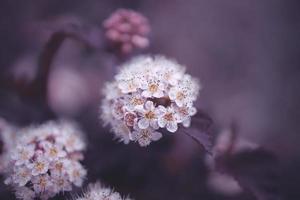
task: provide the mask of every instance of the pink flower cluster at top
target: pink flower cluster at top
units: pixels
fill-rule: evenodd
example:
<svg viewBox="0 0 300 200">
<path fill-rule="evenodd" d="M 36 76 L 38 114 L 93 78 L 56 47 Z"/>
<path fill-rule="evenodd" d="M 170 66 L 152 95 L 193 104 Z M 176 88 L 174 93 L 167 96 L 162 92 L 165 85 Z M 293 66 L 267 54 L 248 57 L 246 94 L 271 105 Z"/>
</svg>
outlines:
<svg viewBox="0 0 300 200">
<path fill-rule="evenodd" d="M 147 18 L 141 14 L 137 12 L 131 10 L 125 9 L 120 9 L 115 12 L 111 14 L 111 15 L 108 19 L 104 21 L 103 25 L 105 29 L 105 34 L 111 45 L 119 50 L 123 54 L 127 54 L 133 51 L 134 48 L 138 48 L 142 49 L 148 47 L 149 43 L 148 35 L 150 31 L 150 27 Z"/>
</svg>

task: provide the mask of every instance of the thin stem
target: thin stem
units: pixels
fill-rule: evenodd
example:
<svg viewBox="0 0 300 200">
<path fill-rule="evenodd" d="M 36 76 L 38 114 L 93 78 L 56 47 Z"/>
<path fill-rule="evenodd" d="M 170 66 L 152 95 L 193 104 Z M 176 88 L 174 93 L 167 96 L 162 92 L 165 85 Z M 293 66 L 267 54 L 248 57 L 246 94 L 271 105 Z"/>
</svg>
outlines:
<svg viewBox="0 0 300 200">
<path fill-rule="evenodd" d="M 42 101 L 46 103 L 47 101 L 48 84 L 50 71 L 53 62 L 58 50 L 61 46 L 63 42 L 68 36 L 69 35 L 64 32 L 58 32 L 54 33 L 46 44 L 45 47 L 41 53 L 38 60 L 38 70 L 37 74 L 36 79 L 32 84 L 36 87 L 35 90 L 37 94 L 36 95 L 40 96 Z"/>
<path fill-rule="evenodd" d="M 38 59 L 38 69 L 37 73 L 36 78 L 28 88 L 25 92 L 25 95 L 30 97 L 36 102 L 47 108 L 45 109 L 51 112 L 48 103 L 48 85 L 50 72 L 53 65 L 53 62 L 58 51 L 62 45 L 65 40 L 69 38 L 82 43 L 87 47 L 92 49 L 99 48 L 101 44 L 96 44 L 93 39 L 90 38 L 89 29 L 88 27 L 84 27 L 80 24 L 72 24 L 74 23 L 66 25 L 63 29 L 53 33 L 43 49 Z M 97 41 L 101 41 L 101 38 L 97 40 Z M 101 37 L 101 34 L 98 35 Z"/>
</svg>

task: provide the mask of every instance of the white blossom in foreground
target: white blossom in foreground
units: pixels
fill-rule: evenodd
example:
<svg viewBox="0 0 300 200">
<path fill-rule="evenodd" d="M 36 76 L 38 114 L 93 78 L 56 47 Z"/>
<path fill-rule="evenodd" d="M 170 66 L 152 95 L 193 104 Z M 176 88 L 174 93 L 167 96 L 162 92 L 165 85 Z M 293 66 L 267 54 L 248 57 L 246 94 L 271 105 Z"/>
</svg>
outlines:
<svg viewBox="0 0 300 200">
<path fill-rule="evenodd" d="M 86 192 L 84 192 L 82 196 L 73 199 L 76 200 L 132 200 L 129 198 L 124 198 L 117 192 L 110 188 L 104 187 L 98 182 L 94 184 L 90 184 Z"/>
<path fill-rule="evenodd" d="M 136 58 L 121 66 L 120 70 L 112 82 L 107 83 L 103 91 L 104 98 L 101 105 L 101 117 L 105 124 L 109 124 L 112 128 L 113 132 L 118 139 L 126 144 L 132 141 L 138 142 L 142 146 L 147 146 L 153 141 L 159 140 L 162 136 L 161 130 L 164 129 L 172 133 L 176 132 L 179 126 L 190 127 L 191 118 L 197 111 L 193 104 L 197 98 L 200 88 L 200 84 L 196 79 L 185 73 L 185 68 L 174 61 L 161 56 L 141 56 Z"/>
<path fill-rule="evenodd" d="M 0 173 L 4 173 L 7 166 L 10 160 L 9 153 L 14 146 L 16 128 L 7 122 L 3 119 L 0 118 Z"/>
<path fill-rule="evenodd" d="M 61 192 L 71 191 L 73 185 L 80 187 L 81 186 L 86 175 L 86 171 L 79 161 L 84 157 L 82 153 L 85 148 L 85 144 L 82 137 L 82 133 L 75 124 L 66 121 L 52 122 L 52 121 L 42 125 L 30 127 L 19 131 L 20 136 L 17 141 L 15 149 L 11 153 L 11 161 L 9 164 L 9 169 L 7 172 L 7 176 L 5 183 L 13 186 L 17 199 L 31 200 L 37 198 L 46 200 Z"/>
</svg>

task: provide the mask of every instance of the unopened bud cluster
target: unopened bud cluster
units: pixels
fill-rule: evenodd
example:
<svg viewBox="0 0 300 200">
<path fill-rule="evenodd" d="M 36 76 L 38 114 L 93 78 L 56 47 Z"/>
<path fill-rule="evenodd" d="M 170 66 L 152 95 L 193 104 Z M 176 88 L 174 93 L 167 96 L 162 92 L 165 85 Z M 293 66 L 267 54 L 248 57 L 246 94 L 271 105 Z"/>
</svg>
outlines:
<svg viewBox="0 0 300 200">
<path fill-rule="evenodd" d="M 126 9 L 120 9 L 111 14 L 111 15 L 108 19 L 104 21 L 103 25 L 105 29 L 105 33 L 106 37 L 112 46 L 117 49 L 123 54 L 127 54 L 131 52 L 136 48 L 141 49 L 148 47 L 149 43 L 148 35 L 150 31 L 150 26 L 146 17 L 139 13 L 135 11 Z"/>
</svg>

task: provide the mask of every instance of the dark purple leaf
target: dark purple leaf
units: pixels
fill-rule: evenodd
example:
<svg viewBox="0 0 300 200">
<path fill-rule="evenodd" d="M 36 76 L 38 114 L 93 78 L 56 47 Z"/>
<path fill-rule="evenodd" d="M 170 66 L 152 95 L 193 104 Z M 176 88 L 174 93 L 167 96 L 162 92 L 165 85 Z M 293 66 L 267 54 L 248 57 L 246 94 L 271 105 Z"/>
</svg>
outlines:
<svg viewBox="0 0 300 200">
<path fill-rule="evenodd" d="M 181 129 L 182 131 L 193 139 L 204 148 L 207 152 L 211 154 L 212 152 L 212 138 L 210 134 L 210 129 L 213 122 L 211 118 L 205 113 L 202 111 L 198 109 L 198 111 L 196 115 L 192 117 L 191 127 L 187 128 L 181 127 Z"/>
<path fill-rule="evenodd" d="M 278 190 L 278 163 L 276 157 L 272 153 L 260 148 L 252 150 L 246 150 L 230 155 L 226 155 L 217 159 L 217 163 L 220 170 L 233 176 L 245 190 L 251 193 L 259 200 L 277 200 L 281 199 Z"/>
</svg>

